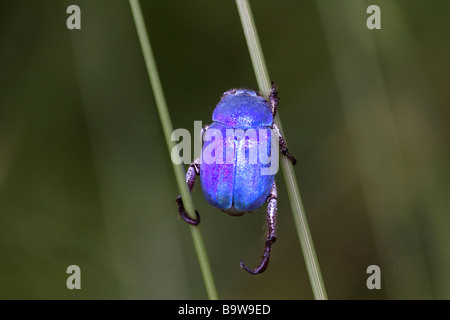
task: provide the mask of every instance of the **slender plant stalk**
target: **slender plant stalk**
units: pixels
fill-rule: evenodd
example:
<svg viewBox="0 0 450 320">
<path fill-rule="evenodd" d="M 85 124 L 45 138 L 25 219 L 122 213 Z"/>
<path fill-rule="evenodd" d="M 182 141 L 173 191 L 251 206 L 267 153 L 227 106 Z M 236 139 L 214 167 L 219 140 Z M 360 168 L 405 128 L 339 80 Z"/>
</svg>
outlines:
<svg viewBox="0 0 450 320">
<path fill-rule="evenodd" d="M 327 300 L 327 295 L 321 273 L 307 221 L 295 175 L 292 164 L 286 157 L 282 157 L 281 166 L 286 185 L 287 190 L 300 243 L 302 249 L 306 264 L 315 299 L 320 300 Z M 269 94 L 270 80 L 256 29 L 250 7 L 247 0 L 236 0 L 236 2 L 249 50 L 259 89 L 263 95 L 267 98 Z M 282 133 L 282 127 L 278 111 L 275 121 Z"/>
<path fill-rule="evenodd" d="M 150 80 L 162 126 L 169 153 L 173 150 L 174 143 L 171 139 L 173 128 L 163 92 L 157 69 L 146 28 L 140 5 L 139 0 L 129 0 L 139 39 Z M 193 240 L 208 296 L 210 300 L 217 300 L 218 298 L 213 278 L 201 233 L 198 226 L 190 226 L 191 235 Z M 172 164 L 186 211 L 193 217 L 195 211 L 191 196 L 185 180 L 185 172 L 182 164 L 178 165 Z"/>
</svg>

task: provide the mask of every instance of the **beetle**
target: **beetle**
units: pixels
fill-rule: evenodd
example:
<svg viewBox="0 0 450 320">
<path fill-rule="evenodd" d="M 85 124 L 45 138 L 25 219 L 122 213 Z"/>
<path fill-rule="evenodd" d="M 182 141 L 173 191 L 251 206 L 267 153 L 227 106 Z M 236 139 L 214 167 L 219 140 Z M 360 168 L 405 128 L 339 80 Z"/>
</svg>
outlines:
<svg viewBox="0 0 450 320">
<path fill-rule="evenodd" d="M 203 128 L 201 135 L 204 142 L 201 157 L 190 164 L 186 174 L 186 180 L 189 190 L 193 188 L 196 178 L 199 174 L 203 193 L 208 203 L 233 216 L 239 216 L 257 209 L 267 200 L 267 233 L 264 252 L 259 266 L 254 269 L 249 268 L 241 261 L 239 266 L 254 275 L 264 272 L 268 266 L 272 244 L 276 241 L 277 203 L 277 189 L 273 172 L 263 173 L 263 168 L 267 169 L 269 164 L 263 162 L 261 158 L 256 160 L 250 158 L 252 148 L 264 145 L 267 151 L 272 152 L 271 142 L 272 135 L 279 136 L 275 144 L 281 152 L 285 156 L 295 165 L 297 160 L 289 151 L 283 137 L 274 121 L 279 101 L 276 84 L 272 82 L 268 101 L 257 90 L 243 89 L 231 89 L 223 94 L 213 113 L 212 124 Z M 180 195 L 176 200 L 180 216 L 189 224 L 196 225 L 200 222 L 200 215 L 196 209 L 196 218 L 191 218 L 186 212 Z M 219 154 L 226 148 L 226 153 Z M 252 134 L 246 134 L 252 130 Z"/>
</svg>

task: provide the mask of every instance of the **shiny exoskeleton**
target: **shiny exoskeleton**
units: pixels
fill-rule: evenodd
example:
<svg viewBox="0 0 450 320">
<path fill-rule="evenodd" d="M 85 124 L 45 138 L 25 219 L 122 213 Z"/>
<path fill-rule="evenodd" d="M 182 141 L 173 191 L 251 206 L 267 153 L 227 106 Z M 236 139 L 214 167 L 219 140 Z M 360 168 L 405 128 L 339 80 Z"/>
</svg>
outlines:
<svg viewBox="0 0 450 320">
<path fill-rule="evenodd" d="M 275 173 L 263 173 L 272 163 L 266 163 L 259 159 L 251 161 L 252 148 L 264 146 L 268 152 L 272 153 L 271 144 L 272 135 L 278 136 L 278 144 L 282 155 L 288 157 L 292 163 L 296 163 L 295 157 L 289 153 L 287 146 L 278 128 L 274 122 L 279 100 L 275 85 L 272 81 L 269 100 L 264 99 L 257 91 L 246 89 L 232 89 L 223 94 L 213 113 L 213 123 L 203 129 L 202 136 L 204 141 L 201 159 L 197 159 L 190 165 L 186 175 L 186 181 L 191 191 L 197 175 L 200 175 L 202 190 L 206 200 L 212 205 L 233 216 L 238 216 L 258 209 L 267 200 L 267 221 L 268 229 L 264 252 L 259 266 L 254 269 L 250 269 L 241 262 L 241 267 L 252 274 L 262 273 L 268 266 L 271 248 L 276 239 L 277 205 L 277 189 L 274 179 Z M 183 206 L 181 195 L 177 199 L 179 215 L 189 224 L 196 225 L 201 221 L 197 210 L 195 219 L 188 216 Z M 221 155 L 219 151 L 228 150 Z M 211 156 L 214 161 L 206 158 Z M 211 149 L 215 150 L 210 154 Z M 247 133 L 251 131 L 253 135 Z"/>
</svg>

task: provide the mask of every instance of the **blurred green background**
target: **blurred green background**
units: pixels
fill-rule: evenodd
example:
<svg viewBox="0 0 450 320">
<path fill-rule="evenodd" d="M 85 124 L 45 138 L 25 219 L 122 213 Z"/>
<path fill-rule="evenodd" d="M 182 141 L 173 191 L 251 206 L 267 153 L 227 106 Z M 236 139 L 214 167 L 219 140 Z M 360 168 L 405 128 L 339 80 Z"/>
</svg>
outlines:
<svg viewBox="0 0 450 320">
<path fill-rule="evenodd" d="M 0 7 L 0 299 L 207 299 L 188 226 L 178 216 L 175 201 L 178 191 L 141 52 L 128 0 L 52 1 L 1 1 Z M 288 145 L 299 161 L 295 169 L 329 299 L 450 299 L 450 177 L 449 173 L 450 67 L 450 4 L 449 0 L 417 1 L 365 1 L 357 0 L 277 1 L 250 1 L 271 78 L 279 84 L 280 115 Z M 257 88 L 235 1 L 140 1 L 174 127 L 193 131 L 193 120 L 210 123 L 212 111 L 221 94 L 232 87 Z M 282 176 L 279 172 L 278 240 L 273 248 L 270 266 L 262 276 L 252 277 L 238 267 L 242 258 L 250 267 L 257 264 L 263 249 L 265 208 L 239 218 L 231 217 L 205 203 L 198 183 L 193 193 L 194 204 L 202 216 L 201 228 L 220 299 L 313 299 Z M 66 29 L 66 9 L 71 3 L 81 6 L 81 30 Z M 381 6 L 381 30 L 366 29 L 366 9 L 371 3 Z M 81 267 L 81 290 L 66 289 L 66 268 L 73 263 Z M 382 290 L 368 290 L 366 268 L 373 264 L 381 267 Z"/>
</svg>

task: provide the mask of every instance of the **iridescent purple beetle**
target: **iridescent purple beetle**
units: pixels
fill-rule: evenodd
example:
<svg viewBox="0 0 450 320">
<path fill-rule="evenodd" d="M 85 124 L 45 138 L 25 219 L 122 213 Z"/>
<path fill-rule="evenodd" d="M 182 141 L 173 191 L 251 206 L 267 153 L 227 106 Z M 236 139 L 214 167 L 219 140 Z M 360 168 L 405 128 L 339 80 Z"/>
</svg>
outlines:
<svg viewBox="0 0 450 320">
<path fill-rule="evenodd" d="M 186 181 L 191 192 L 197 175 L 200 175 L 202 190 L 207 201 L 212 205 L 233 216 L 239 216 L 257 209 L 266 201 L 268 202 L 267 213 L 267 219 L 268 231 L 265 243 L 265 248 L 260 265 L 254 269 L 247 268 L 241 260 L 240 267 L 255 275 L 263 272 L 268 266 L 271 248 L 276 239 L 277 203 L 277 189 L 274 179 L 274 174 L 268 174 L 262 171 L 272 164 L 265 163 L 259 159 L 255 162 L 250 160 L 252 146 L 265 146 L 265 152 L 272 153 L 271 143 L 272 135 L 278 138 L 278 143 L 281 153 L 288 158 L 295 166 L 296 158 L 290 154 L 283 138 L 274 121 L 278 104 L 276 86 L 273 82 L 268 102 L 256 90 L 242 89 L 232 89 L 223 94 L 213 113 L 213 124 L 202 129 L 203 144 L 202 157 L 196 160 L 190 165 L 186 175 Z M 179 214 L 189 224 L 196 225 L 201 221 L 197 210 L 195 219 L 190 218 L 185 211 L 180 195 L 177 200 Z M 212 156 L 215 161 L 209 161 L 206 157 L 213 144 L 222 147 L 214 149 Z M 218 153 L 217 149 L 226 150 L 221 157 Z M 235 132 L 230 139 L 229 131 Z M 251 131 L 252 135 L 246 134 Z"/>
</svg>

